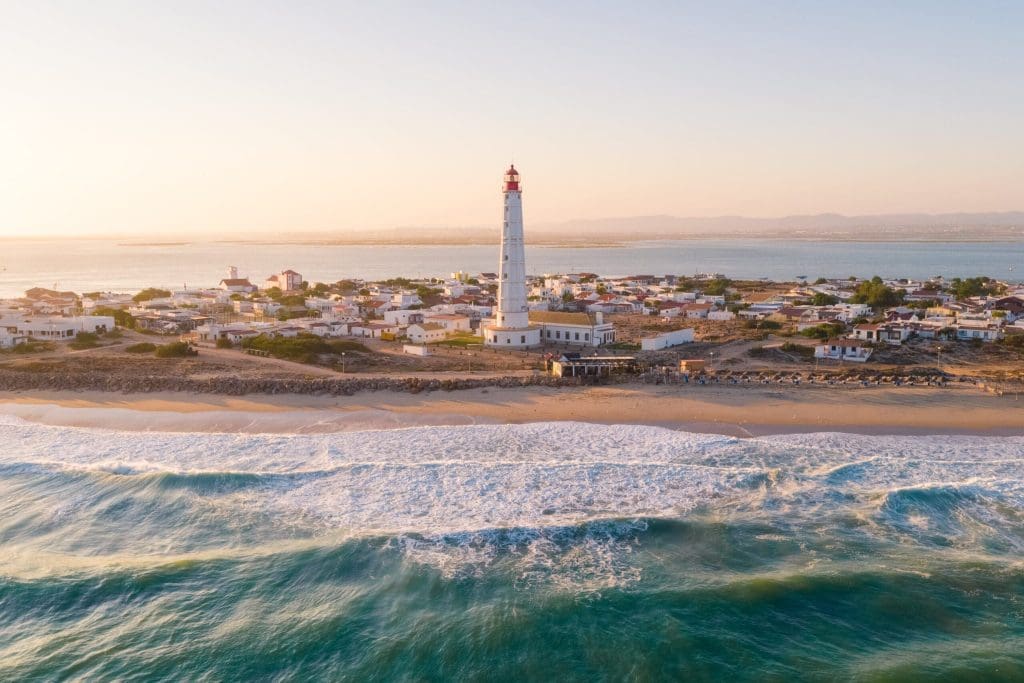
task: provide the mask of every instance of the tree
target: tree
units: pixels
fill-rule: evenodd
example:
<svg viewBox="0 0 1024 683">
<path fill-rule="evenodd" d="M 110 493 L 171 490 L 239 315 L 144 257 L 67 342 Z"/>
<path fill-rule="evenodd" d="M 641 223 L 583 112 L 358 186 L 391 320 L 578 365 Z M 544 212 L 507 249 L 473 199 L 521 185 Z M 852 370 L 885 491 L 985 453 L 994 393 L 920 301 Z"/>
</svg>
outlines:
<svg viewBox="0 0 1024 683">
<path fill-rule="evenodd" d="M 808 328 L 806 328 L 800 332 L 802 336 L 819 339 L 826 339 L 838 336 L 843 331 L 843 325 L 836 323 L 824 323 Z"/>
<path fill-rule="evenodd" d="M 171 296 L 171 292 L 167 290 L 156 288 L 146 288 L 139 292 L 133 296 L 133 301 L 138 302 L 144 302 L 159 298 L 166 298 Z"/>
<path fill-rule="evenodd" d="M 717 296 L 724 295 L 727 289 L 733 282 L 727 278 L 720 277 L 708 281 L 703 287 L 703 293 L 708 295 Z"/>
<path fill-rule="evenodd" d="M 885 285 L 880 277 L 876 276 L 869 281 L 861 282 L 851 300 L 854 303 L 866 304 L 874 308 L 880 308 L 901 305 L 906 293 L 903 289 L 895 290 Z"/>
<path fill-rule="evenodd" d="M 80 350 L 94 348 L 99 346 L 98 340 L 99 338 L 97 334 L 85 332 L 79 332 L 74 340 L 68 345 L 73 349 Z"/>
<path fill-rule="evenodd" d="M 131 314 L 124 310 L 107 307 L 96 307 L 93 311 L 93 315 L 102 316 L 109 316 L 114 318 L 116 325 L 122 327 L 130 329 L 134 329 L 135 325 L 135 319 Z"/>
<path fill-rule="evenodd" d="M 953 278 L 950 282 L 950 291 L 960 300 L 976 296 L 983 296 L 997 294 L 1005 289 L 1002 285 L 986 276 L 966 278 L 967 279 Z"/>
<path fill-rule="evenodd" d="M 837 297 L 821 292 L 816 292 L 811 300 L 811 304 L 815 306 L 829 306 L 834 305 L 840 301 Z"/>
</svg>

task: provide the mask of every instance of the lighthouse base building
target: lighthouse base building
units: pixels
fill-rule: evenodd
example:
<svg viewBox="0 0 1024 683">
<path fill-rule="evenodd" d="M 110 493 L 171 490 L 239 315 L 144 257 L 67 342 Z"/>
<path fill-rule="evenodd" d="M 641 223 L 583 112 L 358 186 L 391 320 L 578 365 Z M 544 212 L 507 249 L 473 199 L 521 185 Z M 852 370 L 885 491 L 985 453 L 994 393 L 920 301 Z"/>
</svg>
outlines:
<svg viewBox="0 0 1024 683">
<path fill-rule="evenodd" d="M 541 328 L 530 321 L 527 300 L 523 222 L 520 177 L 513 165 L 505 174 L 503 187 L 504 199 L 504 212 L 498 276 L 498 300 L 493 322 L 483 329 L 485 345 L 500 348 L 526 348 L 541 345 Z"/>
<path fill-rule="evenodd" d="M 484 329 L 484 345 L 511 348 L 525 348 L 539 346 L 541 342 L 541 329 L 537 327 L 515 328 L 503 328 L 492 326 Z"/>
</svg>

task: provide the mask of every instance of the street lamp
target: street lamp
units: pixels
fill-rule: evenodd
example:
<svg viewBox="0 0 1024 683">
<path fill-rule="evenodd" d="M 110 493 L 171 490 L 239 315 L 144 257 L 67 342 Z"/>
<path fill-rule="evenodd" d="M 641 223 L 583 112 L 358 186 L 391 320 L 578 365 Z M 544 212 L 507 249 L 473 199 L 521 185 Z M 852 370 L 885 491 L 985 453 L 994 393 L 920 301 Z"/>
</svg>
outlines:
<svg viewBox="0 0 1024 683">
<path fill-rule="evenodd" d="M 342 373 L 345 373 L 345 360 L 346 352 L 342 351 L 341 353 L 342 361 Z"/>
<path fill-rule="evenodd" d="M 941 358 L 942 346 L 938 344 L 937 349 L 937 358 L 936 367 L 941 373 Z"/>
</svg>

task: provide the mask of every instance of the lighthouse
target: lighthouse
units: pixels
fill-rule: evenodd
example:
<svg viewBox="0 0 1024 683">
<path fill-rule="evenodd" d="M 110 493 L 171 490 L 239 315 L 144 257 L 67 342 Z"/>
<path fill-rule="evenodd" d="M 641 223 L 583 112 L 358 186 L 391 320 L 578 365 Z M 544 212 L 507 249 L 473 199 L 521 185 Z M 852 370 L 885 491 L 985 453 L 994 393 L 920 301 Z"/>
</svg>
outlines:
<svg viewBox="0 0 1024 683">
<path fill-rule="evenodd" d="M 527 301 L 521 182 L 519 174 L 513 164 L 505 174 L 503 184 L 504 206 L 503 222 L 498 274 L 498 302 L 492 325 L 485 328 L 485 345 L 508 348 L 523 348 L 540 345 L 540 327 L 530 325 Z"/>
</svg>

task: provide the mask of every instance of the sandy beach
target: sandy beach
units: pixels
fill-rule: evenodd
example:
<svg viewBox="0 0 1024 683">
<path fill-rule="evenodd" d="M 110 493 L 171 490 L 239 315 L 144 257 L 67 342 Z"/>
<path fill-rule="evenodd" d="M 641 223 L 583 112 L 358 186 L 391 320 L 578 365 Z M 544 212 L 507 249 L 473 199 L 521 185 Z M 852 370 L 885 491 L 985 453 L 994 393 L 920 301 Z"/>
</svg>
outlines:
<svg viewBox="0 0 1024 683">
<path fill-rule="evenodd" d="M 740 436 L 827 431 L 875 434 L 957 434 L 1024 435 L 1024 403 L 1014 396 L 995 396 L 967 388 L 887 387 L 856 388 L 733 386 L 678 387 L 635 385 L 585 388 L 492 388 L 413 394 L 394 392 L 367 392 L 348 397 L 289 395 L 238 397 L 180 393 L 125 394 L 105 392 L 10 392 L 0 395 L 0 413 L 43 424 L 107 428 L 116 430 L 298 433 L 484 423 L 518 423 L 556 421 L 658 425 L 682 430 Z"/>
</svg>

